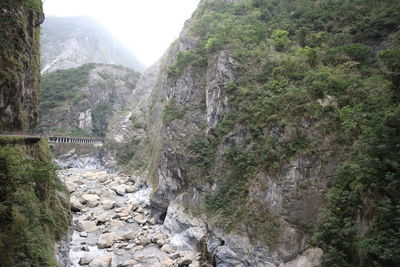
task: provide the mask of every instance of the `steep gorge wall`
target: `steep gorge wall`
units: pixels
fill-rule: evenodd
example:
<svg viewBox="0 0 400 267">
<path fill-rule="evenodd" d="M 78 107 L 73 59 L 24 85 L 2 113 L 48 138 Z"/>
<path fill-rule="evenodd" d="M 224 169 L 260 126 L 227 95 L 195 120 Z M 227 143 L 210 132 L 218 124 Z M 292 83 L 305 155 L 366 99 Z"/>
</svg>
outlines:
<svg viewBox="0 0 400 267">
<path fill-rule="evenodd" d="M 391 0 L 376 5 L 372 2 L 346 6 L 338 2 L 333 10 L 331 1 L 297 1 L 255 1 L 203 1 L 191 19 L 186 23 L 179 39 L 171 46 L 162 59 L 143 74 L 131 97 L 126 114 L 120 114 L 113 119 L 116 123 L 107 134 L 108 139 L 127 150 L 126 169 L 148 173 L 147 183 L 154 189 L 151 198 L 153 210 L 171 231 L 176 233 L 175 245 L 202 249 L 219 266 L 319 266 L 323 247 L 325 265 L 364 266 L 368 257 L 379 263 L 396 262 L 396 258 L 385 259 L 373 249 L 396 251 L 395 246 L 387 247 L 373 242 L 377 232 L 388 240 L 396 222 L 379 233 L 372 222 L 381 218 L 372 216 L 365 188 L 373 188 L 377 183 L 354 177 L 353 167 L 362 164 L 351 160 L 365 158 L 359 145 L 368 143 L 372 133 L 383 124 L 389 135 L 398 129 L 389 122 L 395 112 L 397 103 L 393 98 L 390 84 L 395 82 L 382 67 L 385 63 L 377 50 L 388 49 L 395 54 L 398 43 L 398 16 L 390 11 L 395 9 Z M 348 14 L 347 18 L 330 24 L 332 17 L 341 12 Z M 393 199 L 392 192 L 375 194 L 377 204 L 380 197 Z M 365 14 L 366 19 L 353 21 L 354 14 Z M 314 11 L 322 18 L 315 27 Z M 363 248 L 353 245 L 363 239 Z M 389 183 L 382 185 L 385 192 L 391 187 Z M 367 220 L 371 230 L 361 227 Z M 380 15 L 388 17 L 385 23 L 379 20 Z M 350 210 L 351 203 L 358 203 L 357 207 Z M 340 233 L 336 238 L 331 236 Z"/>
<path fill-rule="evenodd" d="M 44 15 L 42 11 L 41 1 L 35 0 L 6 0 L 1 2 L 0 7 L 0 34 L 1 38 L 0 43 L 0 111 L 1 116 L 0 121 L 0 129 L 7 130 L 26 130 L 37 123 L 38 115 L 39 91 L 40 69 L 40 25 L 44 20 Z"/>
<path fill-rule="evenodd" d="M 69 199 L 63 186 L 57 177 L 48 144 L 45 140 L 30 140 L 22 138 L 0 136 L 0 266 L 58 266 L 55 250 L 55 242 L 65 237 L 71 220 L 69 204 Z M 40 82 L 40 52 L 39 48 L 40 26 L 44 19 L 44 15 L 42 11 L 42 0 L 5 0 L 0 2 L 0 130 L 17 132 L 27 131 L 37 123 L 38 113 Z"/>
</svg>

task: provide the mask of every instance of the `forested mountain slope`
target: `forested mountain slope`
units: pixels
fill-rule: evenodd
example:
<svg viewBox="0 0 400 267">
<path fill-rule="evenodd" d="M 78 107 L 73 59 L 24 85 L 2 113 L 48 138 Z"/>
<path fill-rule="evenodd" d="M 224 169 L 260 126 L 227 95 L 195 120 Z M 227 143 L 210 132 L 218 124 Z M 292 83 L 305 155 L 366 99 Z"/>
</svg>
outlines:
<svg viewBox="0 0 400 267">
<path fill-rule="evenodd" d="M 392 0 L 375 1 L 319 0 L 204 0 L 186 25 L 180 37 L 170 48 L 163 58 L 142 76 L 132 97 L 130 106 L 133 119 L 109 131 L 108 139 L 125 145 L 130 158 L 128 168 L 150 172 L 149 183 L 153 185 L 152 204 L 162 220 L 166 214 L 171 231 L 195 227 L 188 223 L 174 228 L 172 217 L 185 206 L 185 212 L 202 218 L 206 225 L 196 225 L 204 232 L 191 237 L 190 245 L 203 245 L 218 266 L 300 266 L 303 261 L 312 266 L 319 265 L 320 247 L 323 252 L 322 261 L 324 266 L 395 266 L 399 264 L 399 178 L 399 122 L 400 2 Z"/>
<path fill-rule="evenodd" d="M 91 63 L 77 68 L 59 70 L 44 75 L 42 83 L 40 113 L 40 122 L 36 129 L 37 132 L 49 134 L 86 136 L 94 136 L 103 137 L 107 131 L 109 120 L 113 114 L 123 111 L 127 102 L 128 97 L 133 91 L 140 76 L 140 73 L 122 66 Z"/>
</svg>

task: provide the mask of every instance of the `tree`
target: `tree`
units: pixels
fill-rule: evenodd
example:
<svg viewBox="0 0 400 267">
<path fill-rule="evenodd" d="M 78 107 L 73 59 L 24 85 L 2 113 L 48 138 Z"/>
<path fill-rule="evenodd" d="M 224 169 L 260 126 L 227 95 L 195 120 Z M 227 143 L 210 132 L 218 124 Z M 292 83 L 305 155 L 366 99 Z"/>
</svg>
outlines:
<svg viewBox="0 0 400 267">
<path fill-rule="evenodd" d="M 289 32 L 285 30 L 276 29 L 272 34 L 272 38 L 274 41 L 274 45 L 277 51 L 281 51 L 281 52 L 285 51 L 290 47 L 291 43 L 291 42 L 288 36 L 289 34 Z"/>
</svg>

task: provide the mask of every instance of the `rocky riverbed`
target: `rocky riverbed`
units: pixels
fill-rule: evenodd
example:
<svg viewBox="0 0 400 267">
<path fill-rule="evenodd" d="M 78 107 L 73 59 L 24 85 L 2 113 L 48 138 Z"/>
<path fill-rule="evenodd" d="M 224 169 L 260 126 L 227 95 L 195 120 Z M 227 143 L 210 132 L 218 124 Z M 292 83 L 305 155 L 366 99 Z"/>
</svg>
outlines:
<svg viewBox="0 0 400 267">
<path fill-rule="evenodd" d="M 146 266 L 156 267 L 161 266 L 210 266 L 206 263 L 201 263 L 202 256 L 195 251 L 178 248 L 171 242 L 174 238 L 162 224 L 157 224 L 148 207 L 150 189 L 136 182 L 138 178 L 119 174 L 110 173 L 103 169 L 71 168 L 60 171 L 59 176 L 65 183 L 71 195 L 71 209 L 73 213 L 73 227 L 68 245 L 69 254 L 64 262 L 65 266 L 115 267 Z"/>
</svg>

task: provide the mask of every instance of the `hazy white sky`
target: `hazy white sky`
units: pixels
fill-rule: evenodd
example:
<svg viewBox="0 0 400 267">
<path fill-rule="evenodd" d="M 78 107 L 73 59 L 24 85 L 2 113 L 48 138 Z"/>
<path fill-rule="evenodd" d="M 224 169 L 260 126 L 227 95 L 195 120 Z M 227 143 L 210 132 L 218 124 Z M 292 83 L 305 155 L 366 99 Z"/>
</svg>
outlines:
<svg viewBox="0 0 400 267">
<path fill-rule="evenodd" d="M 165 51 L 172 42 L 177 38 L 185 20 L 189 18 L 199 3 L 199 0 L 44 0 L 45 15 L 66 16 L 73 16 L 84 15 L 89 16 L 101 22 L 117 38 L 139 58 L 145 65 L 149 66 L 157 60 Z"/>
</svg>

